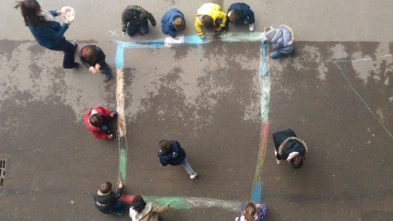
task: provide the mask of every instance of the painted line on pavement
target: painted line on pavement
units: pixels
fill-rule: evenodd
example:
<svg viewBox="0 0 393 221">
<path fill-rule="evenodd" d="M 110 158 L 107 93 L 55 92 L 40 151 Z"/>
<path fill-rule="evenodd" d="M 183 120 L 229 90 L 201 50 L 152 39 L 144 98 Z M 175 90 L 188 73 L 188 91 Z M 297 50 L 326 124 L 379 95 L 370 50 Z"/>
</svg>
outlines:
<svg viewBox="0 0 393 221">
<path fill-rule="evenodd" d="M 269 125 L 268 116 L 269 111 L 270 95 L 270 78 L 268 66 L 268 59 L 267 54 L 268 50 L 267 47 L 268 43 L 264 42 L 261 46 L 260 63 L 260 69 L 259 78 L 261 90 L 261 116 L 262 122 L 261 137 L 261 141 L 259 149 L 256 167 L 253 184 L 253 187 L 251 195 L 251 200 L 254 202 L 259 203 L 261 202 L 262 188 L 262 177 L 261 175 L 263 163 L 264 161 L 268 138 L 267 137 Z"/>
<path fill-rule="evenodd" d="M 204 208 L 219 208 L 231 211 L 237 212 L 241 209 L 240 205 L 244 202 L 237 201 L 227 200 L 222 200 L 209 198 L 197 197 L 165 197 L 147 196 L 143 196 L 144 200 L 148 202 L 152 202 L 158 205 L 165 205 L 169 202 L 171 209 L 181 209 Z M 124 195 L 119 199 L 124 201 L 125 203 L 129 204 L 133 201 L 134 197 L 133 195 Z"/>
<path fill-rule="evenodd" d="M 364 61 L 375 60 L 372 58 L 363 58 L 365 59 L 346 60 L 340 60 L 332 61 L 335 66 L 341 71 L 341 73 L 344 77 L 348 83 L 351 89 L 363 103 L 372 115 L 379 123 L 384 129 L 391 138 L 393 138 L 393 137 L 392 133 L 388 130 L 384 124 L 376 115 L 371 109 L 370 107 L 360 94 L 359 94 L 353 86 L 351 82 L 339 64 L 340 63 L 351 62 L 355 62 Z M 392 54 L 388 54 L 380 57 L 375 58 L 378 59 L 379 59 L 387 57 L 391 57 L 393 56 Z"/>
<path fill-rule="evenodd" d="M 116 95 L 118 118 L 118 138 L 119 160 L 119 166 L 118 181 L 123 180 L 124 184 L 126 183 L 126 176 L 128 148 L 126 133 L 126 129 L 124 109 L 124 49 L 129 48 L 155 48 L 170 47 L 178 45 L 198 45 L 208 43 L 215 41 L 232 42 L 259 42 L 265 37 L 263 33 L 259 32 L 253 32 L 249 33 L 228 33 L 224 35 L 211 34 L 207 34 L 207 40 L 202 41 L 199 36 L 184 36 L 178 41 L 174 41 L 171 37 L 150 41 L 128 42 L 123 42 L 117 41 L 116 65 L 117 69 L 117 90 Z M 266 53 L 268 43 L 266 42 L 261 44 L 260 66 L 258 73 L 261 87 L 261 104 L 262 126 L 261 141 L 251 196 L 251 200 L 255 202 L 260 202 L 262 186 L 261 173 L 267 143 L 268 123 L 268 112 L 270 96 L 270 78 L 268 75 L 268 65 Z M 196 207 L 214 207 L 221 208 L 232 211 L 239 211 L 244 202 L 192 197 L 144 197 L 145 199 L 160 204 L 170 203 L 172 208 L 185 209 Z M 131 202 L 134 196 L 126 195 L 122 198 L 127 202 Z M 123 136 L 125 142 L 121 142 Z"/>
</svg>

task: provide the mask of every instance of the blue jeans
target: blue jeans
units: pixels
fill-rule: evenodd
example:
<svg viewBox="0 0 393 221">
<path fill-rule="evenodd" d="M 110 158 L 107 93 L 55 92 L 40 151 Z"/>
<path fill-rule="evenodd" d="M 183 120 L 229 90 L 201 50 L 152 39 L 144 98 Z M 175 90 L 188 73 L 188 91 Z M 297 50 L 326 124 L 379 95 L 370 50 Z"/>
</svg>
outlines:
<svg viewBox="0 0 393 221">
<path fill-rule="evenodd" d="M 235 25 L 241 23 L 246 24 L 250 24 L 250 19 L 248 18 L 243 19 L 245 20 L 239 20 L 235 22 L 231 22 L 232 25 Z"/>
<path fill-rule="evenodd" d="M 215 25 L 220 26 L 220 25 L 222 21 L 222 19 L 216 19 L 215 21 Z"/>
<path fill-rule="evenodd" d="M 270 53 L 270 57 L 273 59 L 281 58 L 286 56 L 288 54 L 285 54 L 279 51 L 279 50 L 275 50 L 277 51 L 272 51 L 274 52 Z"/>
<path fill-rule="evenodd" d="M 75 48 L 73 44 L 68 41 L 64 38 L 62 38 L 58 45 L 55 46 L 51 48 L 49 48 L 47 49 L 58 51 L 63 51 L 64 53 L 63 64 L 63 68 L 68 69 L 74 68 L 76 65 L 74 59 Z"/>
<path fill-rule="evenodd" d="M 109 130 L 108 126 L 105 126 L 109 123 L 110 117 L 102 117 L 103 119 L 102 126 L 101 124 L 100 131 L 101 131 L 105 133 L 108 133 L 109 131 Z"/>
<path fill-rule="evenodd" d="M 194 171 L 191 167 L 186 158 L 185 158 L 182 163 L 183 166 L 189 175 L 191 175 L 195 172 Z"/>
<path fill-rule="evenodd" d="M 110 65 L 107 65 L 103 67 L 102 66 L 100 70 L 102 74 L 103 73 L 105 75 L 110 75 L 111 74 L 111 70 L 109 66 Z"/>
<path fill-rule="evenodd" d="M 147 17 L 146 20 L 144 23 L 137 25 L 128 23 L 127 32 L 127 34 L 130 36 L 134 36 L 139 30 L 139 32 L 142 36 L 148 34 L 149 30 Z"/>
<path fill-rule="evenodd" d="M 117 200 L 119 201 L 116 201 L 113 207 L 112 211 L 113 213 L 118 212 L 124 212 L 124 207 L 123 209 L 124 202 L 121 200 Z"/>
</svg>

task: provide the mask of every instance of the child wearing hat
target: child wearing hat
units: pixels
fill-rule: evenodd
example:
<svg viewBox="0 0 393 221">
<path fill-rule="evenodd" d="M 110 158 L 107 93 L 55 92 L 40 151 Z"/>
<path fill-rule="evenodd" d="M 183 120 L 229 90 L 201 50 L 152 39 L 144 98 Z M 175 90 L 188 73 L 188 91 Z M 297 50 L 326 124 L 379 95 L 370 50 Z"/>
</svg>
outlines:
<svg viewBox="0 0 393 221">
<path fill-rule="evenodd" d="M 295 38 L 293 30 L 288 26 L 283 24 L 283 25 L 278 26 L 276 30 L 271 26 L 266 26 L 264 29 L 264 33 L 266 37 L 266 38 L 262 39 L 262 42 L 268 40 L 272 43 L 272 47 L 277 50 L 270 53 L 270 57 L 273 59 L 284 57 L 292 52 L 294 48 L 294 42 Z"/>
</svg>

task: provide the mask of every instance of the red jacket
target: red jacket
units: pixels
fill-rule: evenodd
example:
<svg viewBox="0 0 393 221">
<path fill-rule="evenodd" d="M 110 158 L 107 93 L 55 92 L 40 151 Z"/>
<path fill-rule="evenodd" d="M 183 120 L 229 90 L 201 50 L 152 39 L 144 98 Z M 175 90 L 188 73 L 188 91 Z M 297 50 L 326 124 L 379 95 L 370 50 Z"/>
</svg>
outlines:
<svg viewBox="0 0 393 221">
<path fill-rule="evenodd" d="M 104 132 L 101 132 L 100 129 L 90 125 L 89 120 L 89 115 L 90 115 L 92 110 L 94 110 L 104 117 L 110 117 L 111 113 L 111 112 L 103 107 L 99 106 L 98 107 L 92 108 L 88 110 L 84 116 L 84 121 L 86 126 L 93 134 L 96 138 L 102 139 L 106 139 L 108 138 L 108 134 Z"/>
</svg>

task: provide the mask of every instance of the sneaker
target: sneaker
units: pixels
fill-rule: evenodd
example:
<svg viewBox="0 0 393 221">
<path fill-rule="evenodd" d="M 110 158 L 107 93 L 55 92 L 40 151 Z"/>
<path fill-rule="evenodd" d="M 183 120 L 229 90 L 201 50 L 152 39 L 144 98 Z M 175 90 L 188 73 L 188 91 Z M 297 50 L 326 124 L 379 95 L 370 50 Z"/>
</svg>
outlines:
<svg viewBox="0 0 393 221">
<path fill-rule="evenodd" d="M 249 24 L 249 30 L 252 31 L 254 30 L 254 26 L 256 25 L 253 24 Z"/>
<path fill-rule="evenodd" d="M 117 115 L 117 112 L 114 110 L 109 111 L 112 113 L 113 113 L 114 117 L 118 116 Z"/>
<path fill-rule="evenodd" d="M 112 73 L 108 74 L 110 75 L 104 75 L 104 80 L 103 81 L 105 82 L 109 81 L 112 75 Z"/>
<path fill-rule="evenodd" d="M 119 216 L 124 215 L 125 211 L 124 213 L 124 210 L 120 210 L 122 211 L 117 211 L 113 212 L 114 214 L 119 215 Z"/>
<path fill-rule="evenodd" d="M 197 173 L 195 172 L 189 176 L 191 177 L 189 178 L 193 179 L 197 177 Z"/>
</svg>

